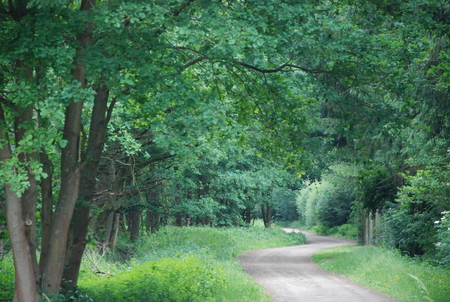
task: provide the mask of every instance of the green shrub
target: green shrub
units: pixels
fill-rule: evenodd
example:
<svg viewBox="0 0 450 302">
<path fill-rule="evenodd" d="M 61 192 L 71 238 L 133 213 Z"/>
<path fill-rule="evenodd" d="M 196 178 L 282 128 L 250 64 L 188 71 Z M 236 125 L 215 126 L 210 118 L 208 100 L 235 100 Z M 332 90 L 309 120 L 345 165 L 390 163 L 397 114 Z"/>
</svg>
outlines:
<svg viewBox="0 0 450 302">
<path fill-rule="evenodd" d="M 436 245 L 436 260 L 437 264 L 441 265 L 447 268 L 450 268 L 450 211 L 444 211 L 440 220 L 435 221 L 434 223 L 437 229 L 438 229 L 437 234 L 438 241 Z"/>
<path fill-rule="evenodd" d="M 313 227 L 312 230 L 313 233 L 321 235 L 328 235 L 329 228 L 323 225 L 317 225 Z"/>
<path fill-rule="evenodd" d="M 13 299 L 14 293 L 14 266 L 12 257 L 5 256 L 5 257 L 0 258 L 0 301 L 9 301 Z"/>
<path fill-rule="evenodd" d="M 336 227 L 334 227 L 328 230 L 327 233 L 330 236 L 342 238 L 344 238 L 356 240 L 358 237 L 358 228 L 356 225 L 350 224 L 346 224 Z"/>
<path fill-rule="evenodd" d="M 103 279 L 92 279 L 80 280 L 80 286 L 84 292 L 88 294 L 94 301 L 102 302 L 103 301 L 135 301 L 164 301 L 183 302 L 208 301 L 208 298 L 212 296 L 212 288 L 219 287 L 223 284 L 223 279 L 220 271 L 214 271 L 206 264 L 197 257 L 190 255 L 183 255 L 177 258 L 169 258 L 152 261 L 134 267 L 125 272 L 109 278 Z"/>
</svg>

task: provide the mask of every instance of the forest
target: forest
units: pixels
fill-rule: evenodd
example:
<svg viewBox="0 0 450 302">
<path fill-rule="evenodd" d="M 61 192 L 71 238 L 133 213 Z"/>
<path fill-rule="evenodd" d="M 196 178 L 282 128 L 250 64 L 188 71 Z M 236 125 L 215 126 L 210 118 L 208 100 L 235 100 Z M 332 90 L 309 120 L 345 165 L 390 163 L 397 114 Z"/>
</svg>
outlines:
<svg viewBox="0 0 450 302">
<path fill-rule="evenodd" d="M 91 245 L 101 254 L 113 253 L 117 245 L 136 242 L 169 226 L 247 227 L 260 218 L 267 229 L 274 223 L 296 225 L 324 234 L 337 234 L 358 237 L 361 244 L 374 244 L 397 249 L 403 254 L 449 269 L 450 262 L 450 2 L 438 0 L 359 0 L 355 1 L 315 0 L 123 0 L 0 0 L 0 259 L 14 256 L 14 301 L 38 301 L 44 292 L 46 297 L 76 290 L 83 258 Z M 366 240 L 367 219 L 376 221 L 371 238 Z"/>
</svg>

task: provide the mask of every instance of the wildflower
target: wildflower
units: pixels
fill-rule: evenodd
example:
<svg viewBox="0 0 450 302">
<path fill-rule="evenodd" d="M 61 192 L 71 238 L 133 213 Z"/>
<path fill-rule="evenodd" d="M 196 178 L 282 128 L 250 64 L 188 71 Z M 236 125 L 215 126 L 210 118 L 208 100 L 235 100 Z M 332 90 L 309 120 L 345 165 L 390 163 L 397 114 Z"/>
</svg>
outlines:
<svg viewBox="0 0 450 302">
<path fill-rule="evenodd" d="M 433 223 L 437 224 L 441 221 L 436 221 Z"/>
</svg>

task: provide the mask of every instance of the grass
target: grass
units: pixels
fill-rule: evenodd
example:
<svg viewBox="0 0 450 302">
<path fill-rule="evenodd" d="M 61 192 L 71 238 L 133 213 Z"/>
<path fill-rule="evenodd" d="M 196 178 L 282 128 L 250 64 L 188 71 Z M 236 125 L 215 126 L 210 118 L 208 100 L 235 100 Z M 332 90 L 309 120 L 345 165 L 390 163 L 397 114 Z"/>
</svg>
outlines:
<svg viewBox="0 0 450 302">
<path fill-rule="evenodd" d="M 316 225 L 313 227 L 307 227 L 302 225 L 300 221 L 277 221 L 276 223 L 278 226 L 292 228 L 297 228 L 315 234 L 347 239 L 356 240 L 358 239 L 358 227 L 353 224 L 345 224 L 340 226 L 329 228 L 323 225 Z"/>
<path fill-rule="evenodd" d="M 83 261 L 79 285 L 80 290 L 77 294 L 81 297 L 77 301 L 181 301 L 215 301 L 219 302 L 226 301 L 271 301 L 264 291 L 251 277 L 244 273 L 239 264 L 234 260 L 236 256 L 248 250 L 301 244 L 305 242 L 304 234 L 287 234 L 277 227 L 266 229 L 260 226 L 245 228 L 221 228 L 199 227 L 183 228 L 167 227 L 152 235 L 142 237 L 135 247 L 123 241 L 118 248 L 120 253 L 128 258 L 132 255 L 131 259 L 125 263 L 107 261 L 111 256 L 102 257 L 92 249 L 88 250 Z"/>
<path fill-rule="evenodd" d="M 386 294 L 394 298 L 399 302 L 433 301 L 434 302 L 448 302 L 450 298 L 450 272 L 448 269 L 438 268 L 419 261 L 410 259 L 400 255 L 399 251 L 386 249 L 379 247 L 366 247 L 344 246 L 321 251 L 314 254 L 313 258 L 323 269 L 346 276 L 356 282 L 365 286 Z"/>
<path fill-rule="evenodd" d="M 179 253 L 190 253 L 200 251 L 212 254 L 214 258 L 226 260 L 231 260 L 238 255 L 248 250 L 285 246 L 288 246 L 305 243 L 304 235 L 295 233 L 288 234 L 277 227 L 267 229 L 257 226 L 245 228 L 215 228 L 207 227 L 183 228 L 167 227 L 162 229 L 158 232 L 144 239 L 139 246 L 137 253 L 138 258 L 145 261 L 165 257 L 169 257 Z"/>
</svg>

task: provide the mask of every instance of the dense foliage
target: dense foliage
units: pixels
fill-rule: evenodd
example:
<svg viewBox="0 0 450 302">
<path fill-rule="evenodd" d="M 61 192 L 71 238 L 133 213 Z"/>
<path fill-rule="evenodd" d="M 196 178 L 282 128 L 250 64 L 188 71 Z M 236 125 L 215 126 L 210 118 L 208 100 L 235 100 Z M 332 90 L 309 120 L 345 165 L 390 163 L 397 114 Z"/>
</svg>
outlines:
<svg viewBox="0 0 450 302">
<path fill-rule="evenodd" d="M 343 165 L 335 165 L 330 167 L 330 171 L 323 175 L 322 180 L 309 183 L 298 192 L 296 200 L 297 204 L 297 209 L 300 216 L 299 222 L 302 226 L 322 234 L 331 234 L 328 232 L 335 232 L 334 228 L 342 226 L 354 222 L 351 216 L 353 204 L 355 200 L 356 184 L 356 176 L 358 172 L 358 168 L 353 166 Z"/>
<path fill-rule="evenodd" d="M 449 99 L 450 5 L 440 0 L 380 1 L 306 1 L 264 0 L 226 1 L 181 0 L 159 1 L 90 1 L 1 0 L 0 7 L 0 253 L 11 249 L 14 254 L 16 300 L 38 301 L 41 293 L 52 295 L 76 289 L 80 267 L 86 244 L 96 244 L 106 253 L 115 249 L 122 232 L 135 242 L 144 232 L 151 233 L 166 225 L 244 226 L 261 217 L 268 228 L 276 220 L 300 220 L 301 225 L 327 233 L 329 229 L 345 232 L 357 226 L 365 234 L 367 219 L 377 217 L 376 242 L 397 248 L 410 256 L 419 255 L 435 263 L 448 266 L 447 243 L 450 237 L 443 223 L 450 206 L 448 201 L 450 113 Z"/>
</svg>

